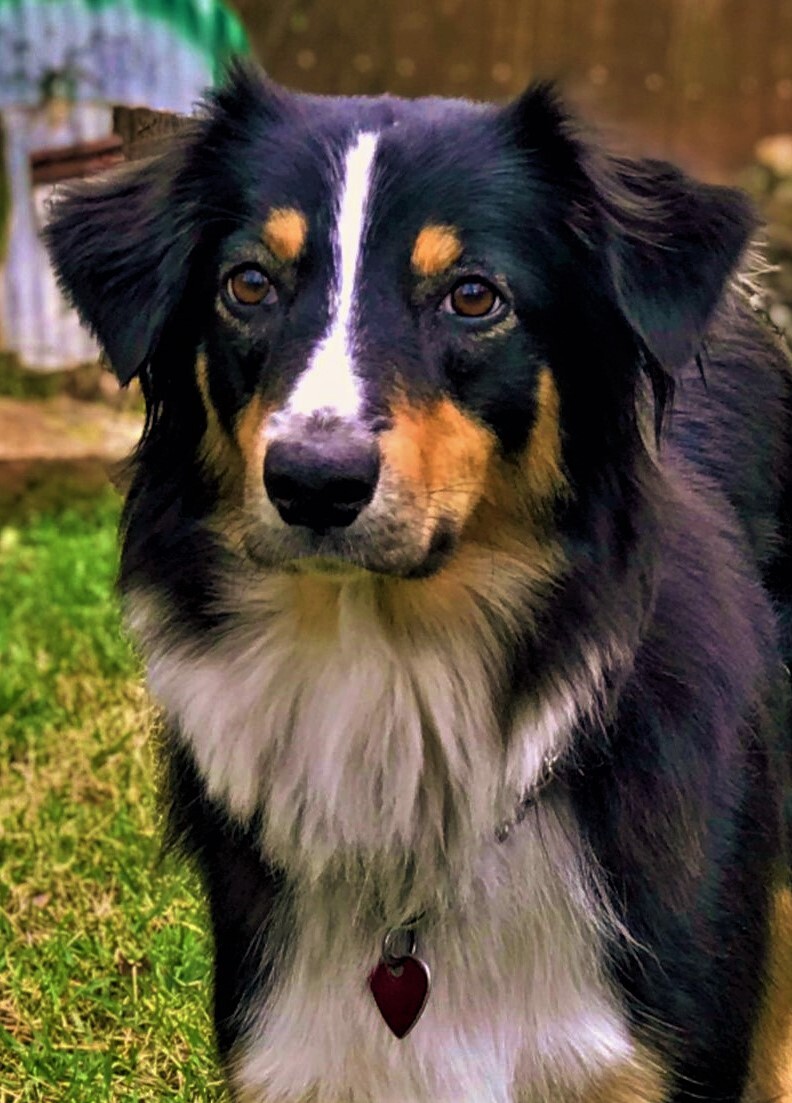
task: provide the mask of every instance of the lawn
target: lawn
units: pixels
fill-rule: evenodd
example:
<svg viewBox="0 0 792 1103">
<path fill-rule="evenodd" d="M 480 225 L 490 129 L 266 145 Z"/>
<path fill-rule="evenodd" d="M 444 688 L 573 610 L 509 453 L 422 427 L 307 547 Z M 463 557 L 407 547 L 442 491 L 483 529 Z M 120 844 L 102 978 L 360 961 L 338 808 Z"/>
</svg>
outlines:
<svg viewBox="0 0 792 1103">
<path fill-rule="evenodd" d="M 194 877 L 160 854 L 149 735 L 155 719 L 142 688 L 138 664 L 122 634 L 113 593 L 118 502 L 108 497 L 79 512 L 63 511 L 0 529 L 0 1085 L 0 1103 L 132 1101 L 220 1101 L 223 1097 L 212 1048 L 209 1017 L 210 965 L 203 904 Z"/>
</svg>

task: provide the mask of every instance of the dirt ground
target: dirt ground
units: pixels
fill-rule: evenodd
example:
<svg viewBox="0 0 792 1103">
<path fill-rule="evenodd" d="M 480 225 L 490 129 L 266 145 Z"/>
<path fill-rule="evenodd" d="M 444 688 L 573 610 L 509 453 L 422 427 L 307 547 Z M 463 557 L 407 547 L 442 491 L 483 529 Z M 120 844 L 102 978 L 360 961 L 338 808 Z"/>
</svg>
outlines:
<svg viewBox="0 0 792 1103">
<path fill-rule="evenodd" d="M 23 515 L 91 496 L 120 478 L 118 467 L 135 445 L 142 427 L 142 416 L 137 412 L 121 410 L 100 402 L 82 401 L 64 393 L 43 399 L 0 397 L 0 525 L 9 517 Z"/>
</svg>

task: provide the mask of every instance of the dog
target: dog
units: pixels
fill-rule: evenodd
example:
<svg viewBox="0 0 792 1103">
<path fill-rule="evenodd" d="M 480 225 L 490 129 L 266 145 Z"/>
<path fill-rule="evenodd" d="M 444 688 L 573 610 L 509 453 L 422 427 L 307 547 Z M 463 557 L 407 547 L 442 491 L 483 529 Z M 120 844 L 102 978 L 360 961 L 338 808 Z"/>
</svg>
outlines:
<svg viewBox="0 0 792 1103">
<path fill-rule="evenodd" d="M 234 1100 L 259 1103 L 760 1103 L 792 1097 L 792 896 L 789 872 L 790 661 L 792 654 L 792 374 L 781 340 L 766 322 L 752 281 L 757 215 L 740 191 L 698 182 L 663 162 L 613 156 L 572 117 L 551 85 L 535 84 L 508 106 L 440 99 L 328 98 L 288 92 L 241 63 L 161 157 L 73 187 L 55 205 L 46 235 L 60 281 L 124 384 L 139 375 L 148 409 L 123 518 L 121 598 L 163 715 L 169 834 L 197 864 L 208 899 L 215 944 L 214 1003 L 217 1043 Z"/>
</svg>

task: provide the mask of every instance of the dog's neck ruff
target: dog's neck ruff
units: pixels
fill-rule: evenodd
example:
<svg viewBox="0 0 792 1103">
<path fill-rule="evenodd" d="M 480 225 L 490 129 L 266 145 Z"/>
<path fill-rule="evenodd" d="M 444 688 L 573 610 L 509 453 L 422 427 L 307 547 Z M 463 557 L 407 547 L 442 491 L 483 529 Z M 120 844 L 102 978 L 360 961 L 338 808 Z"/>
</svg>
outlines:
<svg viewBox="0 0 792 1103">
<path fill-rule="evenodd" d="M 545 784 L 548 770 L 564 750 L 582 706 L 594 705 L 603 664 L 593 656 L 576 684 L 558 687 L 539 702 L 525 700 L 505 733 L 494 706 L 507 656 L 493 620 L 475 599 L 427 610 L 421 601 L 400 626 L 394 626 L 377 586 L 368 580 L 336 583 L 314 592 L 307 606 L 294 578 L 267 575 L 224 599 L 235 612 L 214 639 L 180 640 L 169 633 L 160 602 L 139 593 L 128 598 L 129 622 L 147 657 L 150 686 L 192 752 L 210 795 L 239 823 L 261 814 L 263 850 L 293 875 L 314 881 L 323 874 L 368 882 L 372 873 L 393 887 L 394 899 L 380 901 L 391 924 L 424 908 L 435 894 L 460 891 L 460 872 L 471 872 L 480 850 L 518 819 L 526 796 Z"/>
</svg>

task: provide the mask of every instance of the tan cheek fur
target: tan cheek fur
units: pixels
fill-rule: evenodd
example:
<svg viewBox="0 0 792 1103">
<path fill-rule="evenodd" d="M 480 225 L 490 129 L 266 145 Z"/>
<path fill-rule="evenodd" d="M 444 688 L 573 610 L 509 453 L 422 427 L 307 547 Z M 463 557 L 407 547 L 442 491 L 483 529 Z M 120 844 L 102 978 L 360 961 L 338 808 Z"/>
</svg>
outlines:
<svg viewBox="0 0 792 1103">
<path fill-rule="evenodd" d="M 536 399 L 537 413 L 535 422 L 521 466 L 526 489 L 536 504 L 545 503 L 557 496 L 567 494 L 568 488 L 563 471 L 560 420 L 560 398 L 551 371 L 546 367 L 541 369 L 537 381 Z"/>
<path fill-rule="evenodd" d="M 426 408 L 400 403 L 393 410 L 394 427 L 382 436 L 383 467 L 394 475 L 399 486 L 411 489 L 426 511 L 426 527 L 432 531 L 438 518 L 446 517 L 460 527 L 465 523 L 483 493 L 494 448 L 493 435 L 462 412 L 449 399 L 441 399 Z"/>
<path fill-rule="evenodd" d="M 564 474 L 560 422 L 560 400 L 551 372 L 545 367 L 540 373 L 537 382 L 535 421 L 524 453 L 516 465 L 498 460 L 492 462 L 486 489 L 468 530 L 469 538 L 489 544 L 497 543 L 530 549 L 530 557 L 537 567 L 553 576 L 559 568 L 559 551 L 554 537 L 553 506 L 571 492 Z"/>
<path fill-rule="evenodd" d="M 418 234 L 412 251 L 411 262 L 414 271 L 423 278 L 430 278 L 441 274 L 457 261 L 462 253 L 462 246 L 457 229 L 448 225 L 427 225 Z"/>
<path fill-rule="evenodd" d="M 553 502 L 569 492 L 562 465 L 559 398 L 550 371 L 544 371 L 538 380 L 536 421 L 526 451 L 519 464 L 506 464 L 497 457 L 493 436 L 445 398 L 426 410 L 403 404 L 394 410 L 394 429 L 382 437 L 384 467 L 395 474 L 397 485 L 413 489 L 418 524 L 423 523 L 423 540 L 428 541 L 440 516 L 450 519 L 462 536 L 461 543 L 447 567 L 429 579 L 390 584 L 388 614 L 393 623 L 408 622 L 416 607 L 453 623 L 459 609 L 464 608 L 470 592 L 486 592 L 508 619 L 511 591 L 532 587 L 540 590 L 564 571 L 564 558 L 548 520 Z M 404 505 L 398 507 L 402 516 L 407 512 Z M 503 588 L 502 601 L 495 590 Z M 496 559 L 499 571 L 492 571 Z"/>
<path fill-rule="evenodd" d="M 767 1101 L 792 1099 L 792 890 L 785 886 L 777 891 L 771 915 L 764 1002 L 754 1039 L 749 1086 L 745 1098 L 746 1103 L 767 1103 Z"/>
<path fill-rule="evenodd" d="M 210 395 L 205 357 L 199 356 L 196 363 L 196 381 L 206 417 L 206 427 L 201 445 L 200 458 L 204 465 L 218 480 L 225 504 L 239 504 L 243 498 L 246 484 L 253 485 L 261 481 L 266 444 L 266 427 L 270 411 L 259 395 L 253 397 L 248 404 L 237 416 L 232 435 L 228 433 L 220 422 Z"/>
<path fill-rule="evenodd" d="M 231 491 L 241 472 L 240 460 L 233 441 L 221 424 L 211 398 L 209 387 L 206 359 L 202 355 L 197 358 L 195 370 L 196 381 L 205 415 L 206 425 L 200 451 L 200 457 L 203 464 L 218 480 L 226 493 Z"/>
<path fill-rule="evenodd" d="M 266 449 L 265 430 L 267 415 L 267 411 L 260 397 L 255 395 L 245 408 L 238 415 L 235 423 L 234 434 L 236 442 L 248 468 L 258 462 L 263 462 L 264 454 Z"/>
<path fill-rule="evenodd" d="M 271 253 L 279 260 L 285 262 L 294 262 L 299 258 L 305 246 L 308 228 L 307 219 L 303 213 L 293 208 L 275 208 L 270 213 L 262 228 L 262 240 Z"/>
</svg>

